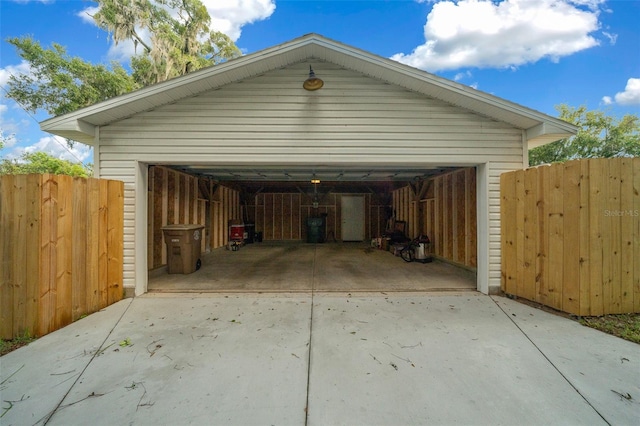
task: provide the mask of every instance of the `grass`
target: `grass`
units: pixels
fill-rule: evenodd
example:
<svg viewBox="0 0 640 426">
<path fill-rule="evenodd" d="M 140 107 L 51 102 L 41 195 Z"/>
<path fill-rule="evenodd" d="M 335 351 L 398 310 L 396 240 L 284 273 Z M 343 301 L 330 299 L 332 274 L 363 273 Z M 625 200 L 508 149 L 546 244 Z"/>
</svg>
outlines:
<svg viewBox="0 0 640 426">
<path fill-rule="evenodd" d="M 625 314 L 607 315 L 600 317 L 582 317 L 579 321 L 581 324 L 621 338 L 632 342 L 640 344 L 640 316 L 639 312 L 634 314 Z"/>
<path fill-rule="evenodd" d="M 12 351 L 28 344 L 36 339 L 28 333 L 24 333 L 24 334 L 16 338 L 9 340 L 0 339 L 0 357 Z"/>
</svg>

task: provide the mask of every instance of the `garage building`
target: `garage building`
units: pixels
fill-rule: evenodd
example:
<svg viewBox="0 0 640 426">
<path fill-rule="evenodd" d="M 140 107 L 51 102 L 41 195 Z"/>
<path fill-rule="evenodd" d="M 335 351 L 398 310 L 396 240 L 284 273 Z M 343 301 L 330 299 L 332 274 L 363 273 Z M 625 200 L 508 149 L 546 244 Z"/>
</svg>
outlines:
<svg viewBox="0 0 640 426">
<path fill-rule="evenodd" d="M 307 242 L 307 218 L 320 216 L 325 220 L 322 238 L 332 241 L 366 241 L 381 236 L 394 222 L 403 222 L 409 238 L 425 232 L 432 240 L 435 257 L 476 272 L 478 290 L 488 294 L 500 289 L 500 173 L 528 167 L 527 149 L 573 135 L 577 129 L 571 124 L 469 87 L 311 33 L 301 38 L 90 106 L 40 123 L 43 130 L 94 146 L 95 176 L 125 181 L 124 288 L 129 295 L 140 295 L 148 291 L 149 272 L 167 263 L 161 227 L 168 223 L 199 223 L 205 226 L 203 249 L 214 250 L 227 245 L 229 220 L 252 222 L 264 241 Z M 310 69 L 325 83 L 320 90 L 304 90 L 303 83 L 310 75 Z M 346 216 L 345 204 L 358 211 L 355 218 Z M 343 226 L 345 220 L 363 224 Z"/>
</svg>

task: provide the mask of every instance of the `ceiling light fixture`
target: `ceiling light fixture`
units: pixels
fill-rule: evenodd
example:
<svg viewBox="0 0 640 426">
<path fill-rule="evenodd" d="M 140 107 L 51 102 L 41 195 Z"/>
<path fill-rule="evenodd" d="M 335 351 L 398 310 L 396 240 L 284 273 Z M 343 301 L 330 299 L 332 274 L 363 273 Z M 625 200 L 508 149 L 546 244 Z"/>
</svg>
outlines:
<svg viewBox="0 0 640 426">
<path fill-rule="evenodd" d="M 317 209 L 319 205 L 319 198 L 317 190 L 317 185 L 320 184 L 320 179 L 316 178 L 314 173 L 313 179 L 312 177 L 311 182 L 313 185 L 314 190 L 313 203 L 312 205 L 314 209 Z"/>
<path fill-rule="evenodd" d="M 309 76 L 304 82 L 303 84 L 303 88 L 308 91 L 314 91 L 319 89 L 323 87 L 324 83 L 323 80 L 315 76 L 315 74 L 311 66 L 308 68 L 310 69 Z"/>
</svg>

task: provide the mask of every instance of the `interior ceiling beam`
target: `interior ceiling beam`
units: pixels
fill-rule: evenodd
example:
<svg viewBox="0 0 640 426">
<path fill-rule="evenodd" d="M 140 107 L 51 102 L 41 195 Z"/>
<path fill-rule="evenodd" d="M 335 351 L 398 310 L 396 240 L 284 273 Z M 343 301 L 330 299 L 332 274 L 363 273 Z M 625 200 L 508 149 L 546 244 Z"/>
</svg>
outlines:
<svg viewBox="0 0 640 426">
<path fill-rule="evenodd" d="M 320 166 L 304 169 L 300 167 L 286 168 L 271 166 L 261 169 L 236 166 L 172 165 L 168 167 L 209 180 L 211 184 L 211 199 L 219 199 L 218 189 L 220 185 L 236 189 L 248 196 L 266 192 L 281 193 L 300 193 L 311 198 L 314 191 L 310 172 L 323 173 L 314 177 L 321 181 L 316 189 L 321 197 L 330 192 L 352 194 L 368 193 L 381 195 L 386 194 L 403 187 L 410 186 L 413 200 L 421 200 L 429 190 L 433 178 L 444 173 L 459 169 L 459 167 L 420 168 L 414 167 L 397 167 L 397 172 L 389 167 L 372 168 L 354 167 L 329 168 L 329 166 Z M 328 172 L 333 173 L 333 179 L 325 177 Z M 309 174 L 309 180 L 304 176 Z"/>
<path fill-rule="evenodd" d="M 297 166 L 264 166 L 260 167 L 244 166 L 186 165 L 173 165 L 172 167 L 184 172 L 213 179 L 220 182 L 232 181 L 237 182 L 249 181 L 254 182 L 303 182 L 318 179 L 325 182 L 372 182 L 379 181 L 404 183 L 425 180 L 444 172 L 453 170 L 458 167 L 443 167 L 423 166 L 412 167 L 380 166 L 376 167 L 344 166 L 337 167 L 329 166 L 311 166 L 307 167 Z"/>
</svg>

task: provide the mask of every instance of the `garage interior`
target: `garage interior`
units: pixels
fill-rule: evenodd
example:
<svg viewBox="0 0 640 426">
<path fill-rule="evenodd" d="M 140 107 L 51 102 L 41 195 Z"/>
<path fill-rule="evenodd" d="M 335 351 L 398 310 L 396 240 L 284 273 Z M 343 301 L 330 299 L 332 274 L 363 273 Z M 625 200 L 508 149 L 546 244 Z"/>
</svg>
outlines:
<svg viewBox="0 0 640 426">
<path fill-rule="evenodd" d="M 402 291 L 475 290 L 477 258 L 476 217 L 476 167 L 379 167 L 373 168 L 320 166 L 312 167 L 260 167 L 193 165 L 154 165 L 149 167 L 148 196 L 148 292 L 191 292 Z M 162 229 L 166 224 L 199 224 L 204 227 L 201 245 L 202 269 L 190 274 L 167 274 L 167 251 Z M 399 232 L 410 239 L 426 234 L 432 243 L 426 247 L 434 262 L 405 262 L 393 253 Z M 245 241 L 237 250 L 230 250 L 229 225 L 233 223 L 245 225 Z M 322 228 L 313 228 L 308 225 L 308 218 L 322 218 Z"/>
</svg>

